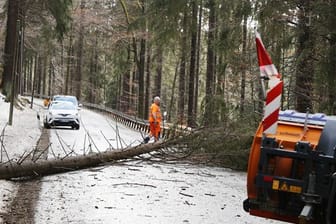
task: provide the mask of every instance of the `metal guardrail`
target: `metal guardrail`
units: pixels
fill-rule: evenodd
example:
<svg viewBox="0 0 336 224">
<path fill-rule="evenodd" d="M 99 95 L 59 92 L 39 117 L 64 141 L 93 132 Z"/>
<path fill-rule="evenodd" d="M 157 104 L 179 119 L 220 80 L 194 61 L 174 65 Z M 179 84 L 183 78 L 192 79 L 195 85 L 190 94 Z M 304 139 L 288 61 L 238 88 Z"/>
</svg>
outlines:
<svg viewBox="0 0 336 224">
<path fill-rule="evenodd" d="M 136 118 L 138 117 L 133 117 L 129 115 L 125 114 L 121 112 L 102 105 L 100 105 L 89 103 L 82 103 L 83 106 L 90 109 L 96 110 L 101 112 L 108 113 L 114 120 L 123 124 L 126 126 L 137 130 L 149 132 L 149 123 L 147 120 Z"/>
<path fill-rule="evenodd" d="M 81 104 L 85 107 L 90 109 L 99 111 L 104 113 L 108 113 L 111 117 L 111 118 L 120 123 L 126 126 L 135 130 L 142 131 L 148 133 L 149 131 L 149 124 L 148 120 L 141 119 L 134 116 L 131 116 L 103 105 L 93 104 L 94 103 L 81 102 Z M 166 123 L 162 123 L 161 128 L 161 137 L 170 138 L 177 135 L 179 133 L 185 132 L 187 130 L 185 129 L 173 127 L 173 125 L 170 125 Z M 51 97 L 46 95 L 41 94 L 37 94 L 33 97 L 40 98 L 44 98 Z M 25 93 L 22 95 L 27 96 L 31 96 L 31 93 Z"/>
<path fill-rule="evenodd" d="M 100 105 L 89 103 L 82 103 L 83 106 L 86 107 L 90 109 L 97 110 L 101 112 L 108 113 L 115 121 L 119 122 L 128 127 L 137 130 L 149 133 L 149 121 L 125 114 L 121 112 L 102 105 Z M 169 138 L 175 136 L 177 132 L 174 128 L 170 128 L 170 126 L 166 124 L 163 123 L 161 126 L 161 137 L 164 137 Z"/>
</svg>

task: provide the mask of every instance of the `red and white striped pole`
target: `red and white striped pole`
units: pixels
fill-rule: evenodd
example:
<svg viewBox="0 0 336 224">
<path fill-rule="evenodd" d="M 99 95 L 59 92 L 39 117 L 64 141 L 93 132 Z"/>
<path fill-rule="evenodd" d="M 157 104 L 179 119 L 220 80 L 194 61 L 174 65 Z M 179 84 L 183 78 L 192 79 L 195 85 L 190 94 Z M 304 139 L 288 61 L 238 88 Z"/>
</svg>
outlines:
<svg viewBox="0 0 336 224">
<path fill-rule="evenodd" d="M 264 80 L 268 80 L 268 87 L 264 111 L 263 124 L 263 134 L 276 134 L 278 119 L 281 103 L 281 99 L 283 84 L 281 80 L 281 76 L 278 72 L 266 50 L 263 44 L 259 33 L 256 31 L 256 43 L 259 65 L 261 78 Z"/>
</svg>

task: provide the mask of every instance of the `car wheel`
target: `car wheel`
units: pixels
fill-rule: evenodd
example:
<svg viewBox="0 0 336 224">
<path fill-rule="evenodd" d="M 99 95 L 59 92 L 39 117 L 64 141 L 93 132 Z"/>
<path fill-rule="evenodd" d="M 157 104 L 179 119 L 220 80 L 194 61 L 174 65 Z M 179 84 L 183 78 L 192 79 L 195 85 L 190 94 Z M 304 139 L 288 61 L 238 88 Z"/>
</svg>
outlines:
<svg viewBox="0 0 336 224">
<path fill-rule="evenodd" d="M 49 124 L 45 122 L 44 124 L 44 128 L 50 129 L 50 125 Z"/>
<path fill-rule="evenodd" d="M 72 126 L 73 129 L 78 130 L 80 129 L 80 125 L 75 124 L 75 125 Z"/>
</svg>

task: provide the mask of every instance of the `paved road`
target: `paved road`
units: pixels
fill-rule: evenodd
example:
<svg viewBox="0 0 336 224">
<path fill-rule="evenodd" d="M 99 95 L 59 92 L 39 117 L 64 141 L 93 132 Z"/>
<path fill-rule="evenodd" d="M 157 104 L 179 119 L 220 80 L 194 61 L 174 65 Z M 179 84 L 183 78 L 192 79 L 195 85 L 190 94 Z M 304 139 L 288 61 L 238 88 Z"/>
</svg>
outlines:
<svg viewBox="0 0 336 224">
<path fill-rule="evenodd" d="M 64 156 L 68 154 L 72 151 L 76 154 L 86 154 L 90 152 L 96 152 L 114 149 L 119 149 L 138 144 L 142 141 L 142 135 L 146 134 L 138 131 L 129 129 L 123 125 L 112 120 L 105 116 L 86 109 L 81 109 L 80 113 L 81 123 L 80 130 L 74 130 L 69 127 L 59 127 L 50 129 L 50 136 L 51 148 L 49 151 L 49 158 L 52 158 L 56 156 Z"/>
<path fill-rule="evenodd" d="M 250 216 L 242 210 L 242 202 L 245 198 L 246 173 L 237 172 L 222 168 L 215 168 L 182 164 L 173 164 L 153 163 L 137 160 L 125 162 L 84 170 L 44 177 L 38 180 L 16 183 L 20 188 L 11 210 L 16 217 L 14 223 L 46 223 L 50 224 L 69 223 L 87 224 L 114 223 L 200 223 L 204 224 L 231 223 L 259 224 L 268 223 L 282 223 Z M 88 153 L 123 147 L 138 144 L 142 134 L 116 123 L 105 116 L 82 108 L 81 113 L 82 125 L 79 131 L 66 128 L 57 128 L 49 130 L 51 147 L 48 153 L 49 158 Z M 13 211 L 23 211 L 18 214 Z"/>
</svg>

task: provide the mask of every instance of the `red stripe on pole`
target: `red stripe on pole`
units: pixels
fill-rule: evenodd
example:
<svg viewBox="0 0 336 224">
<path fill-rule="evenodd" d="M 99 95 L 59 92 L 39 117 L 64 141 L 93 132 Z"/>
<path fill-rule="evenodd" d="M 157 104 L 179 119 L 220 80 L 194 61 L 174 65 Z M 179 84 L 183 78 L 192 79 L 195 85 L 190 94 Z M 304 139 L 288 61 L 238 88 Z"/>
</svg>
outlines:
<svg viewBox="0 0 336 224">
<path fill-rule="evenodd" d="M 281 95 L 283 86 L 283 82 L 281 81 L 277 84 L 271 89 L 270 90 L 267 94 L 266 99 L 266 105 L 267 105 L 273 101 L 274 99 L 280 95 Z"/>
<path fill-rule="evenodd" d="M 271 127 L 273 124 L 277 122 L 280 109 L 278 108 L 267 117 L 264 119 L 263 124 L 263 130 L 264 132 L 268 130 L 267 129 Z"/>
<path fill-rule="evenodd" d="M 257 38 L 256 39 L 257 52 L 258 58 L 259 66 L 261 66 L 273 64 L 271 59 L 267 52 L 266 51 L 262 42 L 261 39 Z"/>
<path fill-rule="evenodd" d="M 280 109 L 280 102 L 277 97 L 281 97 L 283 85 L 283 83 L 280 79 L 281 77 L 277 70 L 273 64 L 271 59 L 266 50 L 262 42 L 260 35 L 256 31 L 256 45 L 261 77 L 268 77 L 269 89 L 267 93 L 264 112 L 263 125 L 263 132 L 266 134 L 276 134 L 277 122 Z"/>
</svg>

